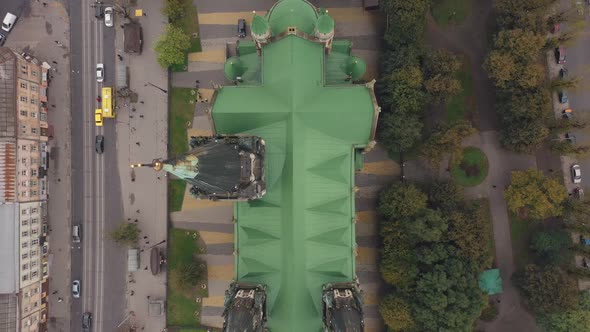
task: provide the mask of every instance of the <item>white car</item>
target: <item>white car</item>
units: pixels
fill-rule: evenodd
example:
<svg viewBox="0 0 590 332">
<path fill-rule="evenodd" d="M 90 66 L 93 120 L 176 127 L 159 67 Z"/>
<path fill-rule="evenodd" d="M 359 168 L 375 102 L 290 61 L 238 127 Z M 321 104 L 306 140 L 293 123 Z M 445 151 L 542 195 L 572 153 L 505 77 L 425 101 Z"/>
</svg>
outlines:
<svg viewBox="0 0 590 332">
<path fill-rule="evenodd" d="M 81 285 L 79 280 L 74 280 L 72 284 L 72 293 L 74 298 L 80 298 L 81 290 Z"/>
<path fill-rule="evenodd" d="M 578 184 L 582 182 L 581 169 L 580 165 L 576 164 L 575 164 L 571 166 L 571 171 L 572 181 L 574 184 Z"/>
<path fill-rule="evenodd" d="M 114 23 L 114 12 L 112 7 L 106 7 L 104 11 L 104 17 L 105 25 L 108 27 L 112 27 Z"/>
<path fill-rule="evenodd" d="M 13 14 L 8 12 L 5 17 L 2 24 L 2 30 L 7 31 L 5 32 L 10 32 L 14 25 L 17 19 L 17 16 Z"/>
<path fill-rule="evenodd" d="M 96 78 L 97 82 L 102 83 L 104 80 L 104 64 L 100 63 L 99 62 L 96 66 Z"/>
</svg>

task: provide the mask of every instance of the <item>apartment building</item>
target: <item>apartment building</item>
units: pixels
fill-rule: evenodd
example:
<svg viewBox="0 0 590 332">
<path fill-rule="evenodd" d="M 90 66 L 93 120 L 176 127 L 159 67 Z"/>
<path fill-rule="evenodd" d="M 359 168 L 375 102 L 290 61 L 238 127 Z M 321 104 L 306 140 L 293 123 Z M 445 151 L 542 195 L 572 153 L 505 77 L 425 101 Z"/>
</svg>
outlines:
<svg viewBox="0 0 590 332">
<path fill-rule="evenodd" d="M 0 219 L 0 230 L 6 230 L 5 237 L 11 236 L 14 246 L 3 248 L 0 242 L 0 263 L 10 274 L 0 272 L 0 279 L 7 277 L 16 277 L 16 285 L 14 290 L 6 285 L 0 288 L 0 293 L 6 300 L 6 307 L 16 302 L 18 307 L 15 314 L 10 313 L 10 318 L 16 327 L 11 331 L 46 331 L 48 283 L 47 201 L 48 197 L 47 176 L 49 154 L 48 141 L 50 134 L 50 127 L 47 122 L 47 92 L 48 80 L 47 73 L 50 66 L 46 63 L 41 64 L 38 60 L 25 54 L 18 54 L 7 48 L 0 47 L 0 98 L 4 101 L 0 105 L 0 213 L 4 218 Z M 6 308 L 0 300 L 0 317 Z"/>
</svg>

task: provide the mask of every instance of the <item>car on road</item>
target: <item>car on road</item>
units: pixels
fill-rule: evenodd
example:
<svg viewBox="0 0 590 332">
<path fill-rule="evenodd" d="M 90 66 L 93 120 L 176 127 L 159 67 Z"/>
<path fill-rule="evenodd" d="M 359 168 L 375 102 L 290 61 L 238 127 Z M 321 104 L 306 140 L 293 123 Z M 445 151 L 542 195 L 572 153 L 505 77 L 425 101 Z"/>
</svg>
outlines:
<svg viewBox="0 0 590 332">
<path fill-rule="evenodd" d="M 564 104 L 568 102 L 568 98 L 567 93 L 563 90 L 558 93 L 559 101 L 562 104 Z"/>
<path fill-rule="evenodd" d="M 580 165 L 576 164 L 575 164 L 571 166 L 571 173 L 572 181 L 574 184 L 578 184 L 581 183 L 582 180 L 581 169 Z"/>
<path fill-rule="evenodd" d="M 102 19 L 100 18 L 104 17 L 104 11 L 102 5 L 98 4 L 95 4 L 94 9 L 95 7 L 95 17 L 98 19 Z"/>
<path fill-rule="evenodd" d="M 567 78 L 568 74 L 568 70 L 565 68 L 561 68 L 559 72 L 559 77 L 560 79 L 564 79 Z"/>
<path fill-rule="evenodd" d="M 2 30 L 9 32 L 11 31 L 17 19 L 17 16 L 9 12 L 8 12 L 5 17 L 2 24 Z"/>
<path fill-rule="evenodd" d="M 556 61 L 558 64 L 562 64 L 566 63 L 566 51 L 565 47 L 559 47 L 555 49 L 555 53 Z"/>
<path fill-rule="evenodd" d="M 96 66 L 96 78 L 97 82 L 102 83 L 104 80 L 104 64 L 100 63 L 99 62 Z"/>
<path fill-rule="evenodd" d="M 6 41 L 6 37 L 5 35 L 0 33 L 0 46 L 4 45 L 5 41 Z"/>
<path fill-rule="evenodd" d="M 103 116 L 102 109 L 96 109 L 95 112 L 95 124 L 98 128 L 99 127 L 103 126 Z"/>
<path fill-rule="evenodd" d="M 81 241 L 82 234 L 81 233 L 81 226 L 79 225 L 74 225 L 72 228 L 72 239 L 73 243 L 80 243 Z"/>
<path fill-rule="evenodd" d="M 81 292 L 81 284 L 79 280 L 74 280 L 72 284 L 72 293 L 74 298 L 80 298 Z"/>
<path fill-rule="evenodd" d="M 114 23 L 114 12 L 112 7 L 106 7 L 104 10 L 104 17 L 105 25 L 108 27 L 112 27 Z"/>
<path fill-rule="evenodd" d="M 246 37 L 246 23 L 245 19 L 238 19 L 238 24 L 237 28 L 238 32 L 238 37 L 242 38 Z"/>
<path fill-rule="evenodd" d="M 89 332 L 91 331 L 92 321 L 92 314 L 89 312 L 85 312 L 82 317 L 82 332 Z"/>
<path fill-rule="evenodd" d="M 97 135 L 95 139 L 95 147 L 96 153 L 101 154 L 104 152 L 104 136 L 102 135 Z"/>
</svg>

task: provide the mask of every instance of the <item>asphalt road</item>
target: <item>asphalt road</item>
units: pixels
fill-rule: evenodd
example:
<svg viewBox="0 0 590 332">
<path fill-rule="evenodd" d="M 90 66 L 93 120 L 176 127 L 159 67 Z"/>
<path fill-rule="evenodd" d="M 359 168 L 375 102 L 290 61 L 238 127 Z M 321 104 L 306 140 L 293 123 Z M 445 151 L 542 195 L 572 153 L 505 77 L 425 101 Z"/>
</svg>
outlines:
<svg viewBox="0 0 590 332">
<path fill-rule="evenodd" d="M 70 331 L 81 331 L 81 314 L 88 311 L 93 314 L 93 331 L 116 331 L 116 327 L 124 317 L 126 258 L 124 249 L 114 244 L 109 238 L 109 234 L 123 218 L 121 191 L 116 159 L 116 143 L 115 119 L 106 119 L 103 128 L 96 127 L 94 123 L 94 111 L 98 106 L 95 99 L 102 86 L 114 86 L 115 72 L 115 64 L 114 29 L 105 26 L 103 21 L 98 21 L 94 16 L 93 0 L 69 0 L 71 50 L 72 142 L 72 184 L 73 200 L 72 221 L 82 224 L 83 243 L 72 251 L 71 264 L 71 279 L 81 281 L 82 297 L 72 301 Z M 102 84 L 95 81 L 95 65 L 100 62 L 105 64 L 105 80 Z M 104 154 L 95 153 L 94 137 L 99 134 L 105 135 Z"/>
<path fill-rule="evenodd" d="M 585 119 L 590 120 L 590 94 L 588 94 L 588 89 L 590 82 L 590 72 L 589 68 L 590 62 L 590 26 L 587 21 L 590 20 L 590 7 L 585 3 L 585 24 L 581 32 L 571 45 L 567 45 L 567 61 L 564 67 L 568 69 L 568 72 L 571 77 L 577 77 L 581 79 L 580 88 L 568 90 L 568 94 L 570 106 L 576 113 L 582 115 Z M 585 188 L 590 181 L 590 158 L 577 158 L 582 170 L 582 184 Z M 579 144 L 590 145 L 590 127 L 574 132 Z M 566 8 L 572 6 L 572 2 L 568 0 L 564 0 L 561 5 Z M 565 28 L 569 24 L 564 24 Z"/>
</svg>

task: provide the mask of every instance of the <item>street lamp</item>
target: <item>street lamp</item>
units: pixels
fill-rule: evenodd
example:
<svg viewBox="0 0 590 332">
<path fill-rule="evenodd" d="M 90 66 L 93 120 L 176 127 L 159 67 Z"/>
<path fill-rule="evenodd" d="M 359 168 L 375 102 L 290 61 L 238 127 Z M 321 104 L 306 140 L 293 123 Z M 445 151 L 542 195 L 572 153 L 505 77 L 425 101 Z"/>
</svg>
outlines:
<svg viewBox="0 0 590 332">
<path fill-rule="evenodd" d="M 164 89 L 158 86 L 157 86 L 150 82 L 146 82 L 148 83 L 143 86 L 147 86 L 149 85 L 158 89 L 167 94 L 167 90 Z"/>
</svg>

